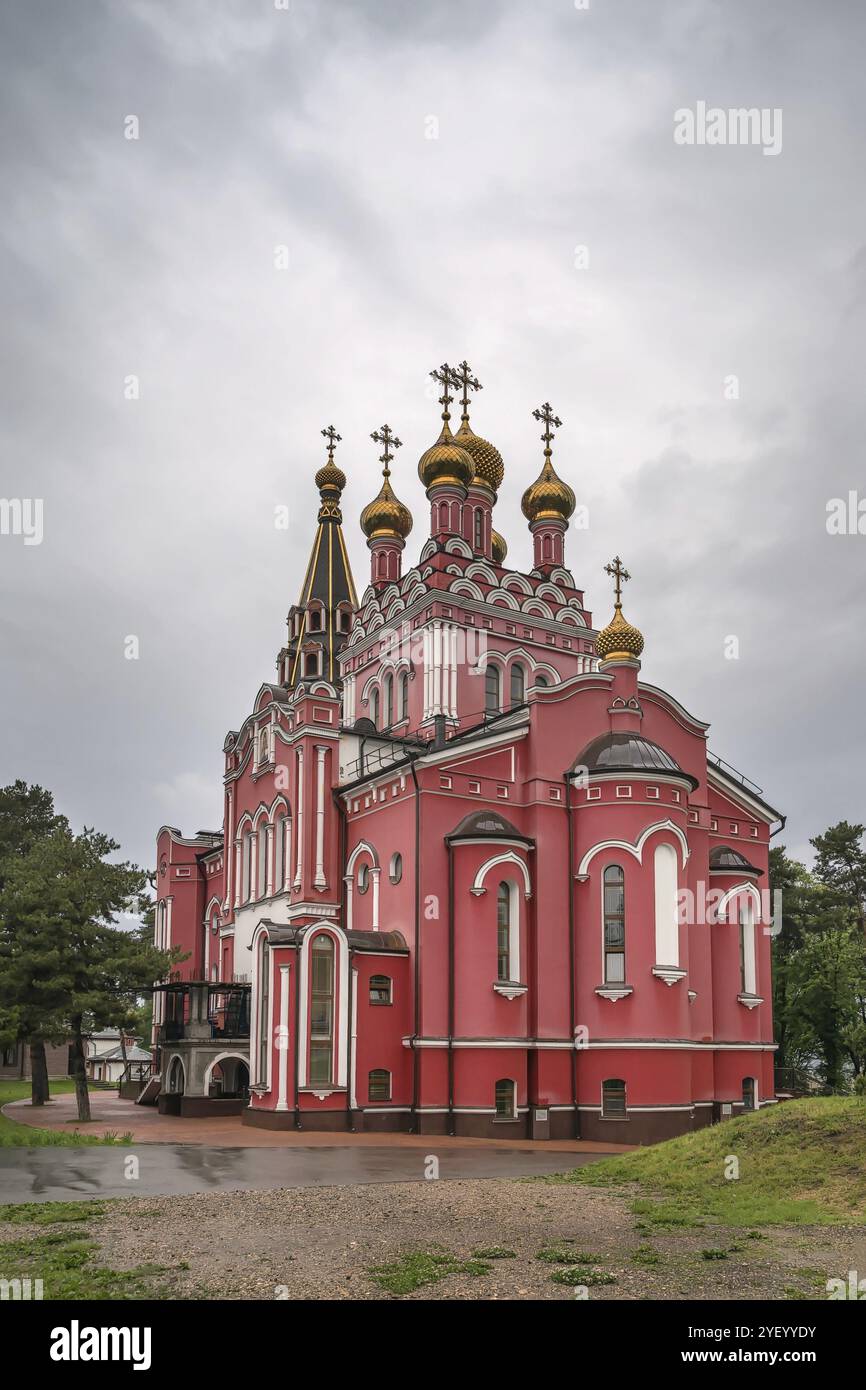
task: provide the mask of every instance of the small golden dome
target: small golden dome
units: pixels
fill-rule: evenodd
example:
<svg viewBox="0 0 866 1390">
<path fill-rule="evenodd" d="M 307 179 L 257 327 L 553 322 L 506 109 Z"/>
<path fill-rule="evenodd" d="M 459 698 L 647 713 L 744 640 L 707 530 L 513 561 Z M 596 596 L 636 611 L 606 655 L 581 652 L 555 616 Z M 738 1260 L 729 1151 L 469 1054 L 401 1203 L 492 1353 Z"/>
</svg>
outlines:
<svg viewBox="0 0 866 1390">
<path fill-rule="evenodd" d="M 411 531 L 413 524 L 413 519 L 409 510 L 396 496 L 386 475 L 378 496 L 366 506 L 361 514 L 360 525 L 368 540 L 387 538 L 396 538 L 405 539 Z"/>
<path fill-rule="evenodd" d="M 598 635 L 596 642 L 597 655 L 603 661 L 638 659 L 644 648 L 644 638 L 640 631 L 623 617 L 621 603 L 617 602 L 613 619 Z"/>
<path fill-rule="evenodd" d="M 444 420 L 441 433 L 436 443 L 425 451 L 419 462 L 418 469 L 419 476 L 428 493 L 434 487 L 449 485 L 465 489 L 470 483 L 475 474 L 475 464 L 469 453 L 456 442 L 447 420 Z"/>
<path fill-rule="evenodd" d="M 496 565 L 501 566 L 506 558 L 508 549 L 506 541 L 501 534 L 494 530 L 491 537 L 492 551 L 492 557 L 493 561 Z"/>
<path fill-rule="evenodd" d="M 505 467 L 501 454 L 495 446 L 474 432 L 469 424 L 468 419 L 464 418 L 454 441 L 469 453 L 474 465 L 474 474 L 470 485 L 485 486 L 497 494 L 504 477 Z"/>
<path fill-rule="evenodd" d="M 315 476 L 315 482 L 321 493 L 342 492 L 346 485 L 346 477 L 342 470 L 330 460 L 319 469 Z"/>
<path fill-rule="evenodd" d="M 576 508 L 576 497 L 571 487 L 558 477 L 548 456 L 538 478 L 524 493 L 521 504 L 523 513 L 530 522 L 558 519 L 567 522 Z"/>
</svg>

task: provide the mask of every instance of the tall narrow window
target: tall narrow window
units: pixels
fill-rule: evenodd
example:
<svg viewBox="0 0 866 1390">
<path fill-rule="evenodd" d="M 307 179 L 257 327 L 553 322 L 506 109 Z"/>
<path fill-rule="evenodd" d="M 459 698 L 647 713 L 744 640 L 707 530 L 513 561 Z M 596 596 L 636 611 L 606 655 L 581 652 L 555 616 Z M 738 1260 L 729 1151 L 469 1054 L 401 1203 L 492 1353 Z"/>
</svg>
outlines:
<svg viewBox="0 0 866 1390">
<path fill-rule="evenodd" d="M 267 939 L 263 939 L 260 952 L 259 993 L 259 1014 L 258 1025 L 259 1039 L 258 1080 L 259 1084 L 267 1084 L 268 1078 L 269 1043 L 270 971 L 270 946 Z"/>
<path fill-rule="evenodd" d="M 404 672 L 400 678 L 400 714 L 399 716 L 401 720 L 407 719 L 409 712 L 409 674 Z"/>
<path fill-rule="evenodd" d="M 484 551 L 483 520 L 483 513 L 481 508 L 476 508 L 474 514 L 474 547 L 476 552 L 480 553 Z"/>
<path fill-rule="evenodd" d="M 394 724 L 394 685 L 393 678 L 390 674 L 386 679 L 384 688 L 385 692 L 385 702 L 384 727 L 389 728 Z"/>
<path fill-rule="evenodd" d="M 751 902 L 747 900 L 740 903 L 738 912 L 739 928 L 740 985 L 742 994 L 752 996 L 756 994 L 757 988 L 754 916 Z"/>
<path fill-rule="evenodd" d="M 268 845 L 267 822 L 262 820 L 259 825 L 257 835 L 257 890 L 256 895 L 259 900 L 266 896 L 267 883 L 267 851 Z"/>
<path fill-rule="evenodd" d="M 253 887 L 252 880 L 252 863 L 253 843 L 254 839 L 252 830 L 247 830 L 243 837 L 243 851 L 242 874 L 243 899 L 246 903 L 251 900 Z"/>
<path fill-rule="evenodd" d="M 488 715 L 499 714 L 501 706 L 501 680 L 499 668 L 489 663 L 486 668 L 485 683 L 485 699 L 486 711 Z"/>
<path fill-rule="evenodd" d="M 334 944 L 332 938 L 322 932 L 313 941 L 310 954 L 311 984 L 310 1069 L 310 1084 L 330 1084 L 332 1080 L 334 982 Z"/>
<path fill-rule="evenodd" d="M 317 653 L 309 653 L 306 658 L 306 673 L 307 677 L 315 677 L 319 672 L 319 659 Z"/>
<path fill-rule="evenodd" d="M 378 688 L 375 688 L 371 693 L 369 702 L 370 718 L 373 724 L 378 728 L 379 726 L 379 709 L 380 701 Z"/>
<path fill-rule="evenodd" d="M 524 667 L 519 663 L 514 663 L 511 668 L 510 678 L 511 692 L 511 705 L 516 706 L 522 704 L 525 698 L 525 674 Z"/>
<path fill-rule="evenodd" d="M 516 1115 L 516 1085 L 513 1079 L 500 1079 L 495 1084 L 495 1110 L 497 1119 L 514 1119 Z"/>
<path fill-rule="evenodd" d="M 502 981 L 511 980 L 511 925 L 512 897 L 510 885 L 504 881 L 499 884 L 497 900 L 497 978 Z"/>
<path fill-rule="evenodd" d="M 745 1077 L 742 1083 L 742 1097 L 744 1110 L 749 1111 L 755 1110 L 756 1106 L 756 1086 L 755 1079 L 751 1077 Z"/>
<path fill-rule="evenodd" d="M 624 924 L 624 876 L 622 866 L 610 865 L 604 871 L 603 891 L 604 933 L 604 982 L 614 984 L 623 983 L 625 979 L 624 948 L 625 943 Z"/>
<path fill-rule="evenodd" d="M 602 1082 L 602 1118 L 627 1118 L 626 1095 L 626 1089 L 625 1082 L 621 1079 L 609 1079 Z"/>
<path fill-rule="evenodd" d="M 746 924 L 742 912 L 739 914 L 739 955 L 740 989 L 741 993 L 746 993 Z"/>
<path fill-rule="evenodd" d="M 274 892 L 278 893 L 283 890 L 285 882 L 285 869 L 287 850 L 287 841 L 288 817 L 280 814 L 275 821 L 274 844 L 274 874 L 273 878 Z"/>
</svg>

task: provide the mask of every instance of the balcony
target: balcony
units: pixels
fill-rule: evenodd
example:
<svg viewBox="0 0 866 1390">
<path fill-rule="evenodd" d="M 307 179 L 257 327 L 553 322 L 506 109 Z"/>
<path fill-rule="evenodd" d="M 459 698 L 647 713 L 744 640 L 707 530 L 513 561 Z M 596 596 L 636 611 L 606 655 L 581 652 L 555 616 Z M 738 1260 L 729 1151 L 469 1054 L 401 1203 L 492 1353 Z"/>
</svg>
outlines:
<svg viewBox="0 0 866 1390">
<path fill-rule="evenodd" d="M 157 1043 L 162 1044 L 186 1040 L 248 1039 L 250 1034 L 250 1006 L 251 984 L 238 981 L 229 983 L 187 981 L 156 985 L 153 989 L 155 1010 L 160 1020 L 157 1027 Z"/>
</svg>

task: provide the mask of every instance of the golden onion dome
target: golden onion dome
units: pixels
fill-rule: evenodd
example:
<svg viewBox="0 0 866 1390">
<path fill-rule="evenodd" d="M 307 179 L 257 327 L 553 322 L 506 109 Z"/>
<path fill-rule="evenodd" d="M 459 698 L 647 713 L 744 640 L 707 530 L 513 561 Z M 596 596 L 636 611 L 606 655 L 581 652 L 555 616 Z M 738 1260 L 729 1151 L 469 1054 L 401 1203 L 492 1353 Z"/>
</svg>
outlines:
<svg viewBox="0 0 866 1390">
<path fill-rule="evenodd" d="M 413 524 L 413 519 L 409 510 L 396 496 L 386 475 L 379 493 L 362 511 L 360 521 L 361 528 L 369 540 L 388 538 L 405 540 L 411 531 Z"/>
<path fill-rule="evenodd" d="M 644 638 L 640 631 L 623 617 L 621 603 L 617 602 L 613 619 L 598 635 L 596 642 L 597 655 L 603 661 L 629 660 L 639 658 L 644 648 Z"/>
<path fill-rule="evenodd" d="M 442 430 L 436 443 L 425 451 L 419 462 L 418 469 L 419 476 L 428 493 L 432 488 L 448 485 L 466 489 L 475 475 L 475 464 L 469 453 L 456 442 L 446 418 L 443 422 Z"/>
<path fill-rule="evenodd" d="M 465 416 L 454 440 L 470 455 L 474 465 L 474 475 L 471 481 L 472 486 L 487 486 L 494 494 L 498 492 L 504 478 L 505 466 L 499 450 L 491 443 L 475 433 L 471 428 L 468 420 Z"/>
<path fill-rule="evenodd" d="M 576 508 L 576 497 L 571 487 L 558 477 L 548 456 L 537 480 L 524 491 L 521 504 L 523 513 L 530 522 L 558 519 L 567 522 Z"/>
<path fill-rule="evenodd" d="M 319 469 L 315 476 L 315 482 L 321 493 L 341 493 L 346 485 L 346 477 L 341 469 L 330 460 Z"/>
<path fill-rule="evenodd" d="M 491 537 L 492 551 L 492 557 L 493 561 L 496 565 L 501 566 L 506 558 L 508 549 L 506 541 L 501 534 L 494 530 Z"/>
</svg>

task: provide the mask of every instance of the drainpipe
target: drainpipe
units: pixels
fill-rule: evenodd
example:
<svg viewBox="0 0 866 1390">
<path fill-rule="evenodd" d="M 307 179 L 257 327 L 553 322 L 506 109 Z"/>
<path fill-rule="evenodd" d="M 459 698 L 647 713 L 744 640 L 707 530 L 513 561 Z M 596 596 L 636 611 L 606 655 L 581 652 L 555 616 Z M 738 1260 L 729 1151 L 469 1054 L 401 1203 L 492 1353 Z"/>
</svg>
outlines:
<svg viewBox="0 0 866 1390">
<path fill-rule="evenodd" d="M 420 953 L 421 887 L 420 840 L 420 789 L 416 768 L 416 760 L 412 759 L 410 766 L 415 792 L 415 896 L 414 987 L 414 1016 L 412 1045 L 413 1051 L 412 1110 L 412 1127 L 410 1132 L 419 1132 L 418 1108 L 420 1080 L 419 1071 L 420 1058 L 417 1044 L 420 1032 L 421 1015 L 420 1004 Z"/>
<path fill-rule="evenodd" d="M 576 1060 L 574 1047 L 576 1026 L 575 971 L 576 954 L 575 931 L 574 886 L 573 810 L 571 800 L 571 781 L 569 771 L 563 775 L 568 835 L 567 870 L 568 880 L 569 973 L 570 1052 L 571 1089 L 573 1108 L 573 1138 L 579 1138 L 579 1115 L 577 1103 Z"/>
<path fill-rule="evenodd" d="M 299 1073 L 300 1051 L 302 1044 L 302 1040 L 300 1036 L 300 992 L 301 988 L 300 969 L 301 943 L 296 934 L 295 951 L 295 962 L 296 966 L 295 977 L 295 1044 L 294 1077 L 295 1125 L 296 1130 L 301 1131 L 301 1115 L 299 1085 Z"/>
<path fill-rule="evenodd" d="M 777 828 L 771 832 L 769 839 L 773 839 L 777 835 L 781 833 L 785 828 L 787 819 L 787 815 L 782 815 L 780 818 L 780 822 Z"/>
<path fill-rule="evenodd" d="M 341 906 L 341 922 L 345 931 L 347 920 L 347 886 L 345 880 L 346 848 L 347 838 L 347 818 L 344 802 L 337 790 L 333 788 L 332 795 L 337 812 L 339 829 L 338 842 L 338 861 L 341 884 L 340 902 Z M 353 1059 L 352 1015 L 353 1007 L 353 962 L 355 953 L 350 945 L 348 962 L 347 1035 L 347 1088 L 346 1095 L 347 1129 L 353 1133 L 355 1128 L 351 1107 L 351 1082 Z"/>
<path fill-rule="evenodd" d="M 448 859 L 448 1014 L 448 1132 L 451 1137 L 455 1134 L 454 1098 L 454 1052 L 453 1043 L 455 1027 L 455 962 L 454 851 L 453 846 L 449 841 L 447 845 Z"/>
</svg>

